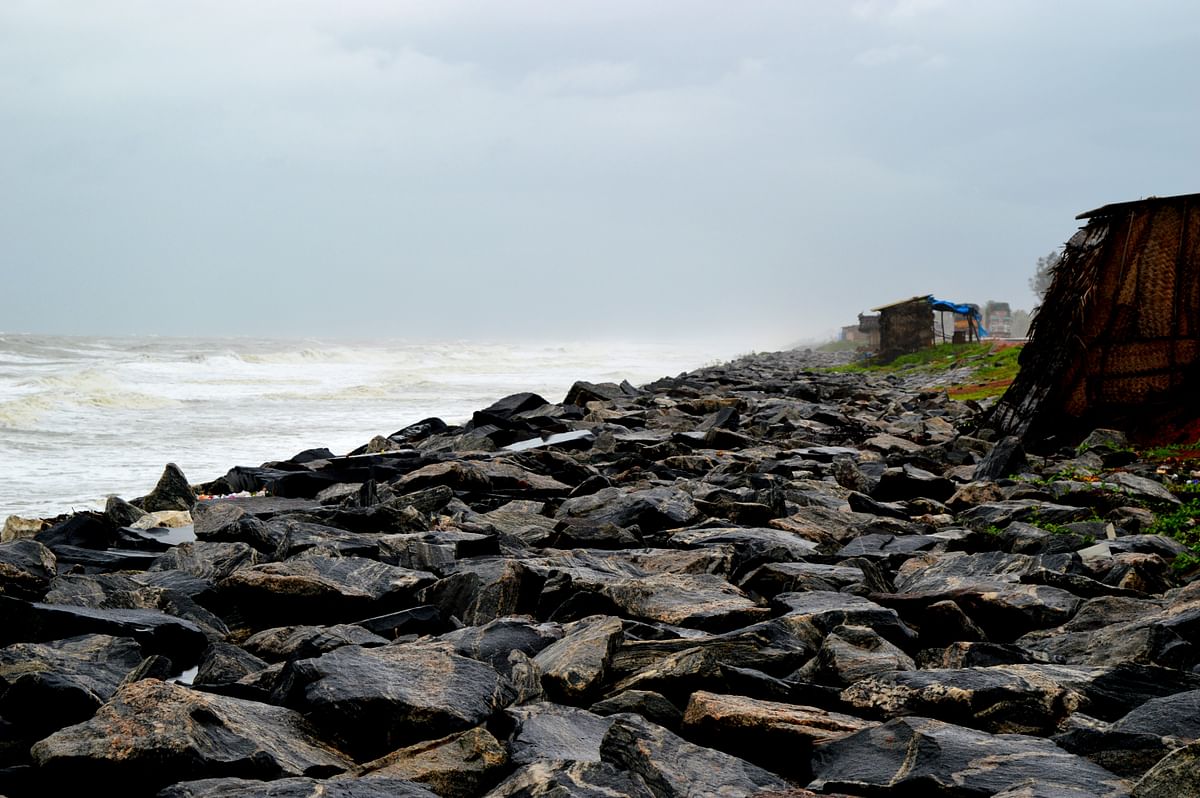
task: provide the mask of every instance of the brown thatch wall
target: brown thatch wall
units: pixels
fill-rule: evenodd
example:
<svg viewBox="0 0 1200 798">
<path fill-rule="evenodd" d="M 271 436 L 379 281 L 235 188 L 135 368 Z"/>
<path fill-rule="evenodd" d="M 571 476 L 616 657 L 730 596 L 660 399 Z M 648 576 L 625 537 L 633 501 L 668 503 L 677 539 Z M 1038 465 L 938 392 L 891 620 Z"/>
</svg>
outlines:
<svg viewBox="0 0 1200 798">
<path fill-rule="evenodd" d="M 1055 436 L 1060 439 L 1078 438 L 1100 425 L 1122 428 L 1144 440 L 1162 440 L 1200 417 L 1196 391 L 1200 386 L 1200 194 L 1115 205 L 1084 215 L 1090 221 L 1070 240 L 1053 272 L 1053 281 L 1031 327 L 1029 342 L 1020 356 L 1021 371 L 992 414 L 993 427 L 1033 440 Z"/>
<path fill-rule="evenodd" d="M 933 311 L 928 297 L 918 297 L 911 300 L 878 309 L 880 313 L 879 320 L 879 351 L 878 360 L 883 363 L 890 362 L 900 355 L 912 353 L 933 345 Z"/>
</svg>

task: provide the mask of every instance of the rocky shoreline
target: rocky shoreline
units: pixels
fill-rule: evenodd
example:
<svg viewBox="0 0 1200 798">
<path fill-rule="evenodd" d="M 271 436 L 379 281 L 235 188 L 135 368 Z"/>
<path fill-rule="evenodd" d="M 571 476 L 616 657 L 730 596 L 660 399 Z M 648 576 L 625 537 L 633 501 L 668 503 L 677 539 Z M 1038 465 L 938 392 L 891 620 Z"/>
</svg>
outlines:
<svg viewBox="0 0 1200 798">
<path fill-rule="evenodd" d="M 831 357 L 784 351 L 761 354 L 642 386 L 577 383 L 559 404 L 529 393 L 505 397 L 457 428 L 429 418 L 344 456 L 313 450 L 194 487 L 172 466 L 149 496 L 45 523 L 11 521 L 0 550 L 0 794 L 18 798 L 100 789 L 167 798 L 270 796 L 952 796 L 1161 798 L 1200 795 L 1200 588 L 1179 541 L 1146 532 L 1181 505 L 1160 466 L 1140 460 L 1116 433 L 1097 431 L 1077 450 L 1037 457 L 981 428 L 985 410 L 914 379 L 819 370 Z"/>
</svg>

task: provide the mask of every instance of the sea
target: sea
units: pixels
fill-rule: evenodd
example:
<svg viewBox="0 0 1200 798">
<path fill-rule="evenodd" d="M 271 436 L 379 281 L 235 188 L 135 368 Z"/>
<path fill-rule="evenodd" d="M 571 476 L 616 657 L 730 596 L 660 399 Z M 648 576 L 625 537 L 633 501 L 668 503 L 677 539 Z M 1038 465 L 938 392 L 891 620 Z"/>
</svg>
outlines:
<svg viewBox="0 0 1200 798">
<path fill-rule="evenodd" d="M 340 455 L 422 419 L 436 415 L 449 423 L 461 423 L 497 399 L 519 391 L 535 391 L 553 403 L 561 400 L 575 380 L 644 383 L 729 359 L 741 352 L 709 342 L 629 343 L 606 341 L 527 344 L 469 341 L 442 342 L 295 340 L 243 338 L 104 338 L 0 334 L 0 516 L 49 517 L 72 511 L 102 508 L 109 494 L 131 499 L 152 491 L 166 463 L 175 462 L 193 484 L 212 480 L 236 465 L 256 465 L 322 446 Z"/>
</svg>

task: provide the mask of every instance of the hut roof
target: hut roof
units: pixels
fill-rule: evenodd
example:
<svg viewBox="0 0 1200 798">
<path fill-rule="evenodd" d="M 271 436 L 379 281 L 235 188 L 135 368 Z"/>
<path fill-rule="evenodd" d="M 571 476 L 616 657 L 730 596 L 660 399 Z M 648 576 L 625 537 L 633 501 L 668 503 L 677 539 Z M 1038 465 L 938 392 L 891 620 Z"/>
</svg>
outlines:
<svg viewBox="0 0 1200 798">
<path fill-rule="evenodd" d="M 1194 193 L 1161 197 L 1153 196 L 1137 200 L 1105 205 L 1099 208 L 1078 214 L 1075 218 L 1080 220 L 1103 216 L 1109 216 L 1119 211 L 1126 210 L 1141 206 L 1158 203 L 1167 203 L 1190 202 L 1194 200 L 1200 200 L 1200 193 Z"/>
<path fill-rule="evenodd" d="M 883 310 L 892 308 L 916 302 L 930 302 L 933 296 L 928 294 L 913 297 L 897 301 L 877 307 L 871 308 L 872 312 L 879 312 Z"/>
</svg>

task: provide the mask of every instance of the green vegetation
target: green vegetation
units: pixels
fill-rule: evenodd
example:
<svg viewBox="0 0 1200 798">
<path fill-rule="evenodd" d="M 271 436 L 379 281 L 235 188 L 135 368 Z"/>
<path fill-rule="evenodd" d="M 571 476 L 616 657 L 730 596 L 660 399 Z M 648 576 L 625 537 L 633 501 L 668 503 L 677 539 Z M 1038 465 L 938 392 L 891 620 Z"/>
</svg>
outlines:
<svg viewBox="0 0 1200 798">
<path fill-rule="evenodd" d="M 879 364 L 869 359 L 845 366 L 833 367 L 831 371 L 897 374 L 903 375 L 934 374 L 960 368 L 974 368 L 968 382 L 947 387 L 948 395 L 957 400 L 981 399 L 1002 394 L 1015 377 L 1019 368 L 1017 361 L 1022 346 L 998 346 L 989 342 L 973 344 L 943 344 L 899 357 L 887 364 Z"/>
<path fill-rule="evenodd" d="M 1148 531 L 1152 534 L 1158 534 L 1173 538 L 1188 547 L 1190 551 L 1179 554 L 1172 565 L 1176 570 L 1189 571 L 1200 566 L 1200 498 L 1196 498 L 1182 504 L 1169 513 L 1160 513 Z"/>
<path fill-rule="evenodd" d="M 1169 460 L 1174 458 L 1185 459 L 1193 459 L 1200 456 L 1200 441 L 1190 443 L 1174 444 L 1152 447 L 1140 452 L 1143 458 L 1149 460 Z"/>
</svg>

